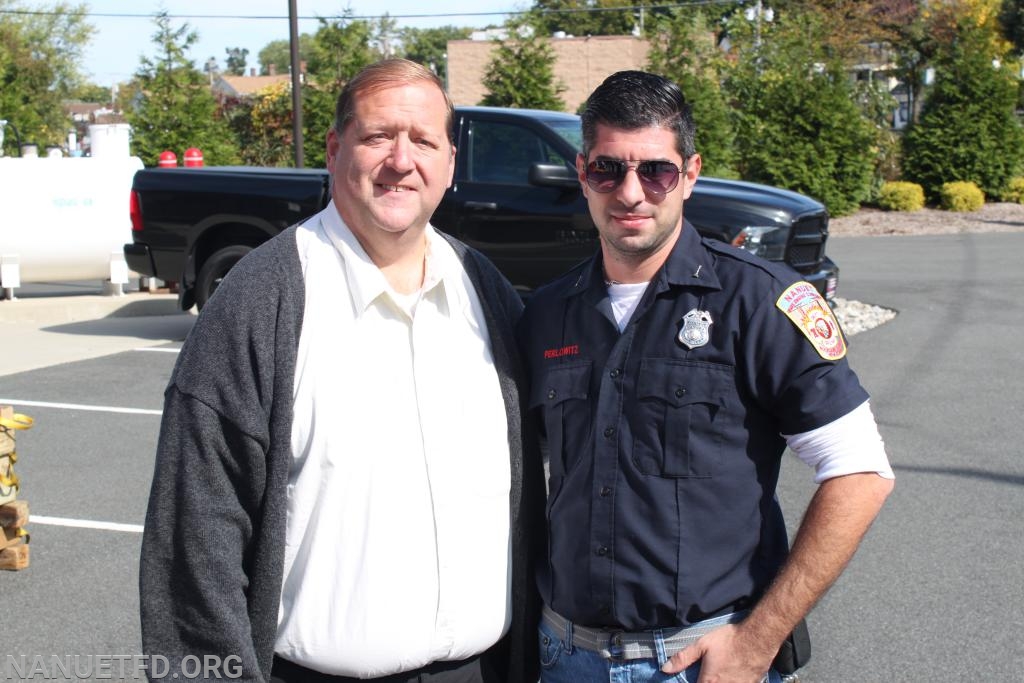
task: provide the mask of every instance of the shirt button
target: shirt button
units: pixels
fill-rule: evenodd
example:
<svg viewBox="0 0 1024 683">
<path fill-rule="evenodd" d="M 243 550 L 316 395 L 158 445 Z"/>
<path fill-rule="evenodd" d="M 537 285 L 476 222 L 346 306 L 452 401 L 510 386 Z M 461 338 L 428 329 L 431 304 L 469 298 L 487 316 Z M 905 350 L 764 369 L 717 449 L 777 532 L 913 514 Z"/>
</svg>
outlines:
<svg viewBox="0 0 1024 683">
<path fill-rule="evenodd" d="M 602 556 L 602 557 L 606 556 L 609 552 L 609 549 L 605 546 L 600 546 L 596 551 L 598 556 Z"/>
<path fill-rule="evenodd" d="M 604 431 L 604 436 L 606 437 L 610 437 L 614 436 L 615 432 L 616 431 L 614 427 L 607 427 Z"/>
<path fill-rule="evenodd" d="M 556 390 L 552 389 L 550 389 L 547 395 L 548 399 L 554 399 L 557 395 L 557 394 Z"/>
<path fill-rule="evenodd" d="M 606 497 L 610 495 L 612 491 L 612 487 L 604 486 L 600 491 L 600 496 L 602 497 Z"/>
<path fill-rule="evenodd" d="M 680 398 L 684 396 L 687 392 L 685 388 L 680 387 L 675 390 L 675 395 Z"/>
<path fill-rule="evenodd" d="M 614 379 L 614 378 L 618 378 L 621 374 L 621 370 L 617 368 L 614 369 L 613 369 L 609 372 L 609 376 Z"/>
</svg>

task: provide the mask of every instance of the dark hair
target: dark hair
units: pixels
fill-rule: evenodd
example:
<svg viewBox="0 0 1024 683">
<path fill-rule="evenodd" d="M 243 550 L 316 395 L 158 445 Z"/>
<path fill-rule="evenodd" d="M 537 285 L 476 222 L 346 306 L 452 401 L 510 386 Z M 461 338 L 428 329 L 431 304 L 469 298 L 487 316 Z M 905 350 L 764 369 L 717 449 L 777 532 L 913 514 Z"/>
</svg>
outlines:
<svg viewBox="0 0 1024 683">
<path fill-rule="evenodd" d="M 454 107 L 441 81 L 435 74 L 419 64 L 405 59 L 389 58 L 365 67 L 347 82 L 338 97 L 335 109 L 334 130 L 340 135 L 354 116 L 355 100 L 359 95 L 376 92 L 389 88 L 420 83 L 434 84 L 444 97 L 446 108 L 446 130 L 449 141 L 454 144 L 453 134 Z"/>
<path fill-rule="evenodd" d="M 595 141 L 597 123 L 624 130 L 634 130 L 651 127 L 660 127 L 675 133 L 677 150 L 685 160 L 696 153 L 694 144 L 695 126 L 690 109 L 679 86 L 666 78 L 644 71 L 620 71 L 609 76 L 593 92 L 586 101 L 582 114 L 583 155 L 587 157 Z"/>
</svg>

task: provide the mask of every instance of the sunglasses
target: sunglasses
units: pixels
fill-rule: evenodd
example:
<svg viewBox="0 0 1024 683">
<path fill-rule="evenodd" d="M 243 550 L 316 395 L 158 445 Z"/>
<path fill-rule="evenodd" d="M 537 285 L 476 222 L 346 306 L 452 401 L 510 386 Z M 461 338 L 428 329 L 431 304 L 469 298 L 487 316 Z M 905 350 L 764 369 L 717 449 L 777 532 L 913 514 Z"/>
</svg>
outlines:
<svg viewBox="0 0 1024 683">
<path fill-rule="evenodd" d="M 685 172 L 670 161 L 650 161 L 628 162 L 622 160 L 598 158 L 588 163 L 585 172 L 585 177 L 589 187 L 599 193 L 609 193 L 617 189 L 624 180 L 629 169 L 634 168 L 643 189 L 652 194 L 666 194 L 672 191 L 678 184 L 680 174 Z"/>
</svg>

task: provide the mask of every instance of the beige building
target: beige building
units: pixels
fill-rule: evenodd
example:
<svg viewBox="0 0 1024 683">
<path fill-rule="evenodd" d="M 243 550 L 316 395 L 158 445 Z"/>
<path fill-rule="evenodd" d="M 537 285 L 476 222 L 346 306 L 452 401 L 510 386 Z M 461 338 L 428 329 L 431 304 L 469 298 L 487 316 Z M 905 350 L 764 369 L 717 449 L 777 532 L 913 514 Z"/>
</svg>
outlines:
<svg viewBox="0 0 1024 683">
<path fill-rule="evenodd" d="M 218 75 L 211 85 L 211 89 L 217 99 L 243 99 L 251 96 L 264 89 L 276 84 L 290 84 L 291 79 L 289 74 L 260 76 L 253 74 L 248 76 Z"/>
<path fill-rule="evenodd" d="M 609 75 L 621 70 L 646 68 L 648 49 L 648 41 L 631 36 L 594 36 L 581 38 L 571 37 L 550 39 L 556 58 L 554 69 L 557 80 L 567 88 L 561 95 L 567 111 L 574 112 L 597 86 Z M 449 95 L 455 104 L 462 106 L 478 104 L 486 93 L 483 78 L 497 44 L 489 40 L 460 40 L 447 42 Z"/>
<path fill-rule="evenodd" d="M 274 85 L 285 84 L 290 87 L 291 83 L 291 77 L 289 73 L 283 74 L 277 74 L 275 64 L 269 64 L 269 75 L 256 75 L 256 68 L 250 68 L 249 75 L 232 75 L 218 74 L 211 84 L 211 89 L 215 97 L 222 102 L 227 99 L 241 100 L 252 96 L 261 91 Z M 300 61 L 300 83 L 305 83 L 307 65 L 305 61 Z"/>
</svg>

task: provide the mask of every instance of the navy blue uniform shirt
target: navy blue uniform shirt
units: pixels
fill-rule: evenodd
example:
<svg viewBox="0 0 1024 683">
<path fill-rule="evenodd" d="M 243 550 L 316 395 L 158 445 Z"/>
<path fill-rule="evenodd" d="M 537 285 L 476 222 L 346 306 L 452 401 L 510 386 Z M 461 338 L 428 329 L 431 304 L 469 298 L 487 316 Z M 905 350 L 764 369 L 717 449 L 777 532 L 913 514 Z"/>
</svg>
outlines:
<svg viewBox="0 0 1024 683">
<path fill-rule="evenodd" d="M 548 506 L 549 558 L 540 573 L 541 592 L 549 607 L 578 624 L 636 630 L 680 626 L 752 605 L 766 589 L 789 553 L 785 527 L 775 490 L 785 443 L 780 434 L 795 434 L 826 425 L 862 404 L 869 397 L 844 359 L 828 361 L 776 304 L 781 294 L 800 279 L 795 272 L 720 243 L 703 239 L 687 223 L 665 264 L 651 282 L 622 334 L 612 314 L 599 254 L 536 293 L 528 303 L 518 331 L 531 377 L 530 406 L 541 428 L 550 475 Z M 695 310 L 697 322 L 689 349 L 679 338 L 685 315 Z"/>
</svg>

